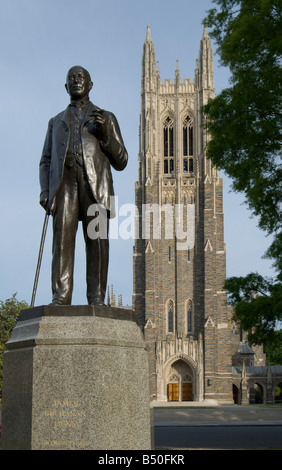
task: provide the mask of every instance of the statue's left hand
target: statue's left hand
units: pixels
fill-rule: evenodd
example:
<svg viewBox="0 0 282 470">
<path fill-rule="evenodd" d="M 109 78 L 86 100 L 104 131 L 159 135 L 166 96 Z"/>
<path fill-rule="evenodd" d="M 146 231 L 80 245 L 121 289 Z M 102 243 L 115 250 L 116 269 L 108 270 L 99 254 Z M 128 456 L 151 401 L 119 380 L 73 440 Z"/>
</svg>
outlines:
<svg viewBox="0 0 282 470">
<path fill-rule="evenodd" d="M 46 210 L 47 210 L 48 204 L 48 197 L 40 201 L 40 205 Z"/>
<path fill-rule="evenodd" d="M 108 138 L 107 127 L 107 122 L 102 110 L 95 110 L 90 115 L 96 125 L 97 129 L 97 138 L 103 142 L 105 143 L 106 142 Z"/>
</svg>

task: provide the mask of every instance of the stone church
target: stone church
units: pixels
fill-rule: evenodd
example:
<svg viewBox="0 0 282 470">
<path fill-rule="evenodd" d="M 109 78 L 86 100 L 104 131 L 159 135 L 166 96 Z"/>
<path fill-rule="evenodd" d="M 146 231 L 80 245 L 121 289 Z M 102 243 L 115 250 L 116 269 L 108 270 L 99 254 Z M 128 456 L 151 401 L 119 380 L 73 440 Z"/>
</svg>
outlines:
<svg viewBox="0 0 282 470">
<path fill-rule="evenodd" d="M 215 97 L 213 70 L 213 58 L 210 38 L 206 26 L 203 32 L 193 81 L 186 77 L 182 82 L 177 62 L 174 79 L 161 80 L 149 26 L 143 50 L 142 65 L 141 101 L 138 167 L 138 180 L 135 184 L 136 222 L 133 261 L 133 306 L 148 346 L 150 361 L 151 401 L 194 401 L 215 400 L 218 404 L 248 401 L 255 382 L 247 378 L 253 374 L 247 367 L 264 367 L 263 377 L 266 397 L 267 374 L 263 352 L 252 350 L 238 333 L 231 321 L 231 313 L 227 303 L 227 295 L 223 287 L 226 275 L 226 255 L 224 239 L 223 184 L 218 171 L 204 155 L 208 136 L 204 129 L 201 108 L 211 98 Z"/>
</svg>

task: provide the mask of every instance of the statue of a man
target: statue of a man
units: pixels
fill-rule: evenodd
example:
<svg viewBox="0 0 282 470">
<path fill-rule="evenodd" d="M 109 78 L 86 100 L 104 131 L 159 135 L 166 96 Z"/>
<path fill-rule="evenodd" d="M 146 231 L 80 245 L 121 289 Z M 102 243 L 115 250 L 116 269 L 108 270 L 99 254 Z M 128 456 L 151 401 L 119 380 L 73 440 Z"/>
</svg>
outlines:
<svg viewBox="0 0 282 470">
<path fill-rule="evenodd" d="M 94 105 L 89 99 L 89 93 L 93 85 L 89 72 L 80 66 L 74 66 L 68 72 L 65 86 L 70 98 L 70 105 L 62 112 L 50 119 L 40 164 L 40 183 L 41 187 L 40 204 L 53 215 L 52 301 L 52 305 L 70 305 L 72 296 L 75 240 L 79 220 L 82 221 L 86 250 L 86 263 L 87 297 L 89 305 L 99 305 L 104 304 L 107 280 L 109 250 L 108 231 L 108 219 L 114 215 L 113 200 L 114 193 L 111 170 L 111 165 L 116 170 L 123 170 L 127 164 L 128 157 L 117 121 L 113 114 Z M 92 218 L 87 214 L 89 207 L 96 203 L 105 208 L 107 233 L 105 237 L 88 237 L 87 227 Z"/>
</svg>

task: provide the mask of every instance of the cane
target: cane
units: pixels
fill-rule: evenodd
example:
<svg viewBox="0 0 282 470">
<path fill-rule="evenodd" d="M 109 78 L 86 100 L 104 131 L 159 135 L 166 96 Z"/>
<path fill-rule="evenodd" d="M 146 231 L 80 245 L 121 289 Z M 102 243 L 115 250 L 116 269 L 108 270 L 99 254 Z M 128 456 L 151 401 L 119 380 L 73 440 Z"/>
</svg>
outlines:
<svg viewBox="0 0 282 470">
<path fill-rule="evenodd" d="M 41 264 L 43 251 L 46 234 L 48 223 L 49 215 L 49 211 L 46 211 L 43 227 L 39 252 L 37 265 L 34 283 L 32 296 L 31 303 L 31 308 L 35 307 L 34 306 L 35 297 L 36 293 L 39 275 L 40 268 Z"/>
</svg>

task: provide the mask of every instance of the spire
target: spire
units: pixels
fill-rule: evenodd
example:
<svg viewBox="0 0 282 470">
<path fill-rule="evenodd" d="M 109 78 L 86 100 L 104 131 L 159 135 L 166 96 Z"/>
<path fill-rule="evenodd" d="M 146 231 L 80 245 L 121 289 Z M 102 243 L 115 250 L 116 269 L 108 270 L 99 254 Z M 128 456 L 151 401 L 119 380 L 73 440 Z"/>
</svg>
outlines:
<svg viewBox="0 0 282 470">
<path fill-rule="evenodd" d="M 151 91 L 155 89 L 157 80 L 156 81 L 157 73 L 155 56 L 154 45 L 152 41 L 150 28 L 151 27 L 147 26 L 147 31 L 146 38 L 143 49 L 142 68 L 142 91 Z"/>
<path fill-rule="evenodd" d="M 152 42 L 151 35 L 150 27 L 148 24 L 147 28 L 146 41 L 147 42 Z"/>
<path fill-rule="evenodd" d="M 179 69 L 179 62 L 177 58 L 176 63 L 176 67 L 175 74 L 176 78 L 178 75 L 178 78 L 180 74 Z"/>
<path fill-rule="evenodd" d="M 210 36 L 209 38 L 208 30 L 206 25 L 204 25 L 203 35 L 200 43 L 199 62 L 199 89 L 204 91 L 204 99 L 202 104 L 205 104 L 209 98 L 214 98 L 214 88 L 213 65 L 213 57 Z"/>
<path fill-rule="evenodd" d="M 178 90 L 180 82 L 180 75 L 179 66 L 179 62 L 180 61 L 176 60 L 176 66 L 175 75 L 175 79 L 176 89 Z"/>
<path fill-rule="evenodd" d="M 160 74 L 159 65 L 159 61 L 157 61 L 156 71 L 157 81 L 158 85 L 160 82 Z"/>
<path fill-rule="evenodd" d="M 208 31 L 207 26 L 208 25 L 204 24 L 204 27 L 202 39 L 209 39 Z"/>
<path fill-rule="evenodd" d="M 113 289 L 113 285 L 111 285 L 111 301 L 110 301 L 111 303 L 111 307 L 115 307 L 116 305 L 116 301 Z"/>
</svg>

